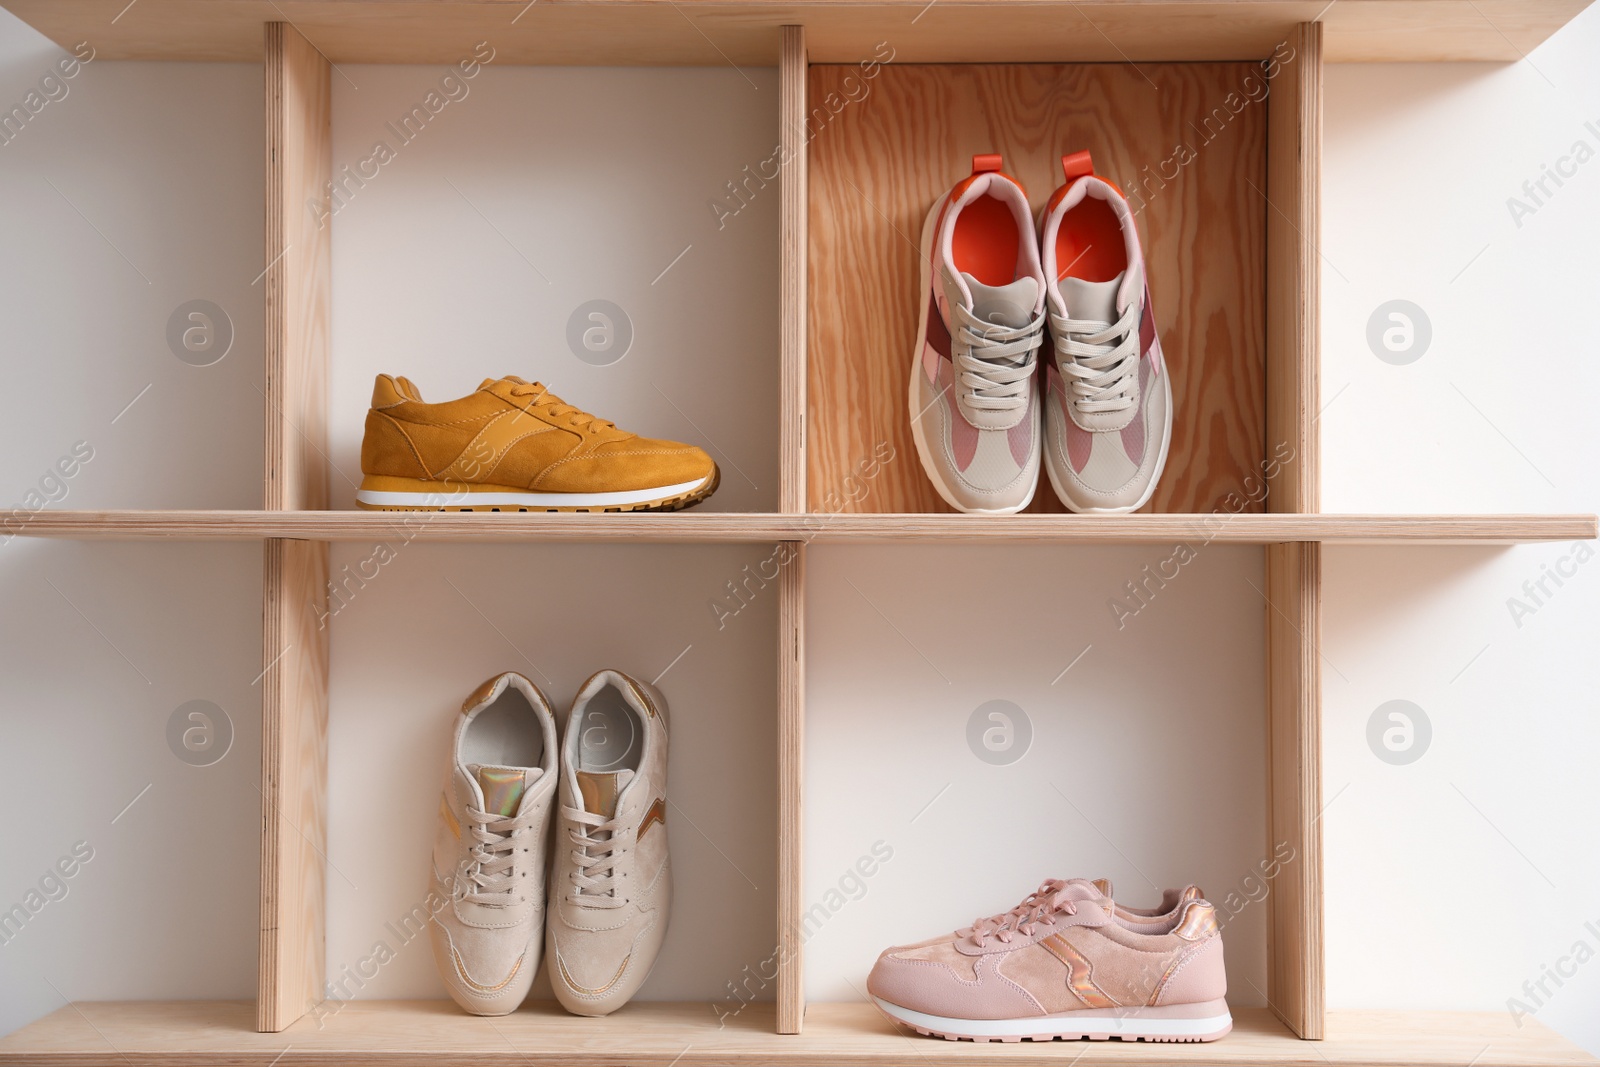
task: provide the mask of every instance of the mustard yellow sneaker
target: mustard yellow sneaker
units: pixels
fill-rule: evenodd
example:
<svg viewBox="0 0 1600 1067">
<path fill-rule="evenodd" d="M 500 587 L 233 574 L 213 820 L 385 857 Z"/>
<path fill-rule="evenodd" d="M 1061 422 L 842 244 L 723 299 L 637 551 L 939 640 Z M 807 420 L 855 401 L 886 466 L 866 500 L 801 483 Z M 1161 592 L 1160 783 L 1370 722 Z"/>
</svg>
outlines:
<svg viewBox="0 0 1600 1067">
<path fill-rule="evenodd" d="M 429 405 L 406 377 L 377 376 L 360 457 L 364 477 L 355 498 L 359 507 L 372 510 L 486 511 L 644 511 L 684 509 L 711 496 L 720 481 L 718 467 L 703 449 L 677 442 L 644 438 L 563 402 L 543 385 L 512 376 L 485 380 L 471 396 Z"/>
</svg>

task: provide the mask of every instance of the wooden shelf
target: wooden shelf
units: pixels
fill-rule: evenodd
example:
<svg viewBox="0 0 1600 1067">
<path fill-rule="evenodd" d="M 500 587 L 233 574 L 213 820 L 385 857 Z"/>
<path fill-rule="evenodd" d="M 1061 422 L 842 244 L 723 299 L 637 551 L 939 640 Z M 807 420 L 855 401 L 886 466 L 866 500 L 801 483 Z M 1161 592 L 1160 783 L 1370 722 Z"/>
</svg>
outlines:
<svg viewBox="0 0 1600 1067">
<path fill-rule="evenodd" d="M 896 1030 L 866 1004 L 812 1004 L 802 1035 L 775 1035 L 773 1005 L 754 1003 L 719 1027 L 711 1005 L 698 1003 L 638 1003 L 602 1020 L 575 1017 L 546 1002 L 494 1020 L 469 1017 L 445 1001 L 360 1001 L 326 1005 L 279 1034 L 254 1033 L 254 1007 L 249 1002 L 197 1001 L 193 1002 L 85 1002 L 66 1007 L 0 1041 L 0 1062 L 43 1067 L 108 1063 L 218 1067 L 294 1067 L 308 1064 L 441 1067 L 497 1064 L 561 1067 L 636 1065 L 715 1067 L 776 1064 L 815 1065 L 917 1064 L 1100 1065 L 1186 1064 L 1190 1067 L 1249 1064 L 1283 1067 L 1380 1067 L 1384 1065 L 1507 1067 L 1597 1064 L 1596 1060 L 1536 1021 L 1518 1028 L 1505 1013 L 1365 1012 L 1329 1014 L 1325 1041 L 1301 1042 L 1265 1009 L 1241 1009 L 1230 1036 L 1208 1045 L 1106 1042 L 981 1044 L 947 1042 Z"/>
<path fill-rule="evenodd" d="M 854 63 L 871 55 L 878 41 L 889 42 L 899 62 L 1108 62 L 1266 58 L 1298 23 L 1321 19 L 1326 28 L 1328 61 L 1519 60 L 1587 6 L 1590 0 L 1311 0 L 1088 0 L 946 0 L 930 8 L 926 0 L 825 0 L 814 2 L 746 0 L 448 0 L 140 0 L 4 0 L 3 6 L 65 48 L 88 39 L 101 59 L 259 61 L 263 54 L 261 25 L 273 21 L 288 21 L 333 63 L 452 63 L 471 55 L 478 42 L 491 42 L 497 64 L 644 65 L 777 65 L 781 25 L 804 25 L 812 63 Z"/>
<path fill-rule="evenodd" d="M 1256 513 L 1232 515 L 1160 514 L 1117 516 L 1047 515 L 979 516 L 948 514 L 859 514 L 689 513 L 685 514 L 389 513 L 356 511 L 149 510 L 41 511 L 14 531 L 24 536 L 90 540 L 157 541 L 243 541 L 279 538 L 336 542 L 392 539 L 442 542 L 659 543 L 765 543 L 786 540 L 826 543 L 914 542 L 1091 544 L 1205 542 L 1264 544 L 1295 542 L 1407 544 L 1498 544 L 1595 539 L 1599 534 L 1595 515 L 1359 515 Z"/>
<path fill-rule="evenodd" d="M 258 997 L 254 1002 L 77 1003 L 0 1040 L 0 1064 L 428 1064 L 660 1065 L 1047 1063 L 1550 1065 L 1597 1062 L 1536 1023 L 1518 1029 L 1504 1014 L 1366 1013 L 1324 1016 L 1319 662 L 1322 544 L 1499 544 L 1596 538 L 1595 515 L 1319 515 L 1318 234 L 1324 63 L 1379 60 L 1518 60 L 1592 2 L 1588 0 L 809 0 L 3 0 L 0 5 L 68 49 L 87 40 L 98 58 L 262 62 L 265 76 L 265 510 L 47 511 L 0 521 L 3 533 L 90 541 L 263 541 L 262 860 Z M 806 553 L 802 545 L 778 586 L 779 868 L 777 1005 L 754 1005 L 720 1025 L 710 1004 L 633 1004 L 609 1019 L 579 1019 L 542 1004 L 500 1020 L 470 1018 L 443 1002 L 318 1004 L 324 983 L 329 542 L 399 541 L 573 543 L 1267 544 L 1268 840 L 1291 842 L 1302 859 L 1267 899 L 1268 997 L 1278 1011 L 1239 1011 L 1235 1033 L 1216 1045 L 966 1045 L 903 1035 L 865 1005 L 805 1004 L 799 916 L 804 900 L 804 816 Z M 495 64 L 779 66 L 777 110 L 783 128 L 780 513 L 637 515 L 378 513 L 326 509 L 332 290 L 328 233 L 307 220 L 332 208 L 332 63 L 454 64 L 468 59 Z M 1215 267 L 1219 237 L 1189 224 L 1210 217 L 1238 239 L 1224 251 L 1237 279 L 1208 278 L 1210 300 L 1165 305 L 1193 358 L 1180 407 L 1184 455 L 1155 506 L 1183 512 L 1095 517 L 1055 514 L 984 517 L 938 513 L 911 463 L 874 482 L 870 504 L 898 511 L 834 515 L 830 500 L 851 499 L 856 461 L 904 416 L 894 406 L 833 432 L 807 413 L 853 366 L 809 377 L 812 304 L 843 308 L 825 286 L 808 298 L 816 251 L 862 230 L 828 214 L 842 186 L 864 185 L 902 221 L 917 219 L 969 147 L 994 143 L 1044 169 L 1038 144 L 1090 144 L 1094 129 L 1144 129 L 1145 140 L 1093 145 L 1097 156 L 1135 174 L 1217 115 L 1216 103 L 1284 45 L 1264 113 L 1225 122 L 1231 138 L 1176 181 L 1146 222 L 1171 290 Z M 967 149 L 907 152 L 927 165 L 880 190 L 835 147 L 921 131 L 943 146 L 956 131 Z M 1292 450 L 1263 514 L 1212 509 L 1265 465 L 1267 443 Z M 988 89 L 982 119 L 927 105 L 934 91 L 980 79 Z M 910 292 L 903 248 L 896 268 L 834 272 L 888 287 L 876 310 Z M 873 61 L 876 95 L 838 121 L 831 100 L 851 98 L 851 66 Z M 873 351 L 904 352 L 915 305 L 907 305 Z M 886 362 L 877 394 L 892 399 L 903 388 L 903 365 Z M 1108 103 L 1073 127 L 1063 101 L 1088 97 Z M 845 354 L 835 320 L 815 320 L 822 351 Z M 1158 62 L 1240 61 L 1238 69 L 1153 69 Z M 1105 69 L 981 69 L 994 64 L 1111 64 Z M 1180 260 L 1180 229 L 1214 256 Z M 1225 193 L 1234 207 L 1215 215 L 1208 196 Z M 1026 175 L 1041 192 L 1054 182 L 1043 169 Z M 1041 103 L 1001 119 L 1002 104 Z M 1201 363 L 1210 345 L 1233 363 Z"/>
</svg>

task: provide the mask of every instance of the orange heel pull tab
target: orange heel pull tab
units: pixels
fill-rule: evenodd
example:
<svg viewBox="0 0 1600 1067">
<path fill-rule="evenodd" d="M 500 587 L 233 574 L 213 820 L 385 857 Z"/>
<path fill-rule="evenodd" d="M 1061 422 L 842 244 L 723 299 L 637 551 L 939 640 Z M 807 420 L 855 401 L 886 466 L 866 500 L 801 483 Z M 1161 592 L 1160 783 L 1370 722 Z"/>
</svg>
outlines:
<svg viewBox="0 0 1600 1067">
<path fill-rule="evenodd" d="M 1002 167 L 1002 156 L 996 152 L 992 154 L 975 154 L 972 158 L 972 173 L 975 175 L 988 172 L 999 172 Z"/>
<path fill-rule="evenodd" d="M 1079 178 L 1094 175 L 1094 168 L 1089 150 L 1081 150 L 1074 153 L 1064 155 L 1061 160 L 1066 181 L 1069 185 Z"/>
</svg>

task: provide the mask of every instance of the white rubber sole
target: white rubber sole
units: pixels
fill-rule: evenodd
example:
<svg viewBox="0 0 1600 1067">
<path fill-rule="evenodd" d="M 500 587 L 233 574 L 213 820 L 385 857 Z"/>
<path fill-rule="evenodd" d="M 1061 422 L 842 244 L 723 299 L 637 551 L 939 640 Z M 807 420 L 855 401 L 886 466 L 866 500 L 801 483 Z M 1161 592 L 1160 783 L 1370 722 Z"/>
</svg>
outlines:
<svg viewBox="0 0 1600 1067">
<path fill-rule="evenodd" d="M 1099 1010 L 1091 1009 L 1023 1019 L 973 1020 L 941 1017 L 911 1010 L 874 997 L 873 1002 L 885 1015 L 924 1034 L 954 1040 L 992 1041 L 1105 1040 L 1114 1039 L 1165 1042 L 1195 1042 L 1216 1040 L 1231 1031 L 1231 1016 L 1222 1000 L 1206 1005 L 1187 1005 Z"/>
<path fill-rule="evenodd" d="M 915 348 L 908 382 L 907 405 L 915 448 L 925 474 L 945 503 L 959 512 L 980 515 L 1006 515 L 1020 512 L 1031 503 L 1038 487 L 1038 470 L 1034 469 L 1034 481 L 1025 500 L 1015 506 L 991 509 L 973 508 L 959 503 L 944 481 L 941 473 L 930 459 L 931 453 L 922 429 L 918 377 L 922 372 L 922 350 L 926 342 L 932 280 L 931 271 L 931 249 L 934 226 L 948 193 L 934 203 L 925 219 L 920 240 L 919 294 L 921 298 Z"/>
<path fill-rule="evenodd" d="M 716 480 L 716 475 L 694 481 L 639 490 L 601 493 L 465 492 L 402 492 L 359 489 L 355 495 L 358 504 L 374 508 L 473 510 L 492 508 L 543 510 L 599 509 L 633 507 L 643 504 L 653 504 L 689 496 Z"/>
</svg>

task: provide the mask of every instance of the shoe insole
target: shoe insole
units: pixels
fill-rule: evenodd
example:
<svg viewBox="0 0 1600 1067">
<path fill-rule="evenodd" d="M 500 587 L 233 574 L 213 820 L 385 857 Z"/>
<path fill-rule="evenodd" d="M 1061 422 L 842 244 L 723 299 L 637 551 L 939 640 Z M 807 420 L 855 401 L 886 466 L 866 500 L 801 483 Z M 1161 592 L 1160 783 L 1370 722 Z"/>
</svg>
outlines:
<svg viewBox="0 0 1600 1067">
<path fill-rule="evenodd" d="M 1092 282 L 1109 281 L 1128 268 L 1126 246 L 1119 220 L 1114 210 L 1106 201 L 1091 197 L 1087 197 L 1063 216 L 1056 238 L 1056 282 L 1070 276 Z"/>
<path fill-rule="evenodd" d="M 987 286 L 1004 286 L 1016 280 L 1019 246 L 1019 233 L 1016 219 L 1009 204 L 986 194 L 962 208 L 956 220 L 952 237 L 952 255 L 956 271 L 966 272 Z"/>
<path fill-rule="evenodd" d="M 584 705 L 579 733 L 576 771 L 592 773 L 639 769 L 642 754 L 643 736 L 636 713 L 618 690 L 607 685 Z"/>
<path fill-rule="evenodd" d="M 461 747 L 461 761 L 465 764 L 534 768 L 543 767 L 544 735 L 537 715 L 525 696 L 516 688 L 508 687 L 491 705 L 478 713 L 467 728 Z"/>
</svg>

